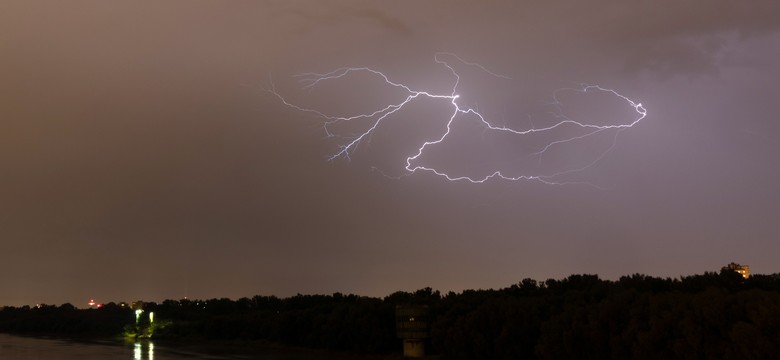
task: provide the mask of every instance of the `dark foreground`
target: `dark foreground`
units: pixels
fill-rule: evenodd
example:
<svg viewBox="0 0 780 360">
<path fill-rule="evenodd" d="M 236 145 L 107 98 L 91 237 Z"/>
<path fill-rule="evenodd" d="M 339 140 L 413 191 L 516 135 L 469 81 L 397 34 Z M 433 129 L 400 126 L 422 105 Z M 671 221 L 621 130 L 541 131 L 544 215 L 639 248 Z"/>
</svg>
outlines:
<svg viewBox="0 0 780 360">
<path fill-rule="evenodd" d="M 292 360 L 315 359 L 326 360 L 347 359 L 366 359 L 365 355 L 339 353 L 330 351 L 285 347 L 271 344 L 242 342 L 237 343 L 211 342 L 200 343 L 155 341 L 146 339 L 137 341 L 123 341 L 119 339 L 72 339 L 45 337 L 18 336 L 5 334 L 0 334 L 0 359 L 65 359 L 91 360 L 118 359 L 147 360 L 218 359 L 227 360 L 249 359 L 272 360 Z M 400 356 L 392 357 L 369 356 L 368 359 L 400 359 Z"/>
<path fill-rule="evenodd" d="M 395 306 L 412 304 L 429 306 L 427 352 L 455 359 L 533 358 L 647 358 L 771 358 L 780 352 L 780 275 L 755 275 L 745 280 L 735 272 L 725 269 L 718 273 L 708 273 L 674 279 L 632 275 L 613 281 L 600 280 L 596 275 L 573 275 L 565 279 L 540 282 L 528 279 L 501 290 L 471 290 L 443 295 L 427 287 L 413 293 L 397 292 L 382 299 L 340 294 L 326 295 L 300 295 L 288 298 L 261 296 L 240 299 L 174 300 L 143 304 L 143 314 L 155 313 L 152 320 L 147 316 L 136 317 L 134 311 L 123 304 L 108 304 L 101 308 L 80 310 L 69 305 L 34 307 L 6 307 L 0 310 L 0 332 L 20 334 L 43 333 L 64 335 L 109 336 L 123 334 L 131 340 L 149 338 L 159 347 L 215 354 L 214 347 L 224 346 L 228 350 L 253 351 L 250 344 L 261 345 L 256 351 L 304 351 L 298 348 L 327 349 L 338 353 L 319 352 L 315 358 L 337 354 L 339 359 L 352 353 L 357 358 L 371 353 L 378 358 L 399 357 L 402 344 L 395 334 Z M 265 358 L 266 354 L 245 354 L 246 358 Z"/>
</svg>

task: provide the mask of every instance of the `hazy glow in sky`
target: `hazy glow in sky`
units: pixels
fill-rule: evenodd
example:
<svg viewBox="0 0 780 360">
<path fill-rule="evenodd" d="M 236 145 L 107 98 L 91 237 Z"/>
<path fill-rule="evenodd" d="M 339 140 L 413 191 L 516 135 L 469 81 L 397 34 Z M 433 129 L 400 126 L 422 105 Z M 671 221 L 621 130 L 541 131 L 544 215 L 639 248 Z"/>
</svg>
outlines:
<svg viewBox="0 0 780 360">
<path fill-rule="evenodd" d="M 777 273 L 778 236 L 780 127 L 776 88 L 780 78 L 780 5 L 777 1 L 737 2 L 721 0 L 631 2 L 595 1 L 492 1 L 489 7 L 478 2 L 280 1 L 236 2 L 176 1 L 158 2 L 0 1 L 0 284 L 0 305 L 148 300 L 344 292 L 378 296 L 429 286 L 443 291 L 507 286 L 529 276 L 539 280 L 592 272 L 608 279 L 635 272 L 667 277 L 715 270 L 732 261 L 748 264 L 755 273 Z M 351 161 L 325 161 L 346 138 L 325 136 L 322 119 L 293 110 L 262 89 L 271 73 L 278 91 L 301 105 L 330 114 L 366 113 L 408 96 L 367 75 L 302 91 L 290 74 L 323 73 L 345 66 L 378 69 L 411 89 L 450 95 L 453 73 L 430 58 L 439 51 L 451 52 L 512 80 L 492 76 L 472 66 L 459 65 L 458 107 L 478 109 L 494 125 L 526 130 L 555 120 L 548 105 L 556 89 L 596 83 L 644 104 L 648 117 L 619 135 L 611 152 L 575 178 L 600 186 L 552 186 L 532 181 L 449 182 L 425 172 L 395 180 L 381 174 L 402 175 L 409 150 L 441 133 L 442 114 L 452 114 L 452 102 L 414 101 L 351 154 Z M 526 169 L 532 174 L 547 174 L 584 163 L 612 144 L 613 134 L 599 133 L 576 149 L 563 146 L 539 159 L 530 155 L 551 139 L 520 141 L 464 120 L 454 127 L 447 141 L 427 150 L 419 161 L 434 162 L 454 173 L 488 175 L 493 168 Z M 586 114 L 591 119 L 632 118 L 637 111 L 613 98 L 566 95 L 567 114 Z M 346 137 L 358 130 L 355 123 L 331 129 Z"/>
</svg>

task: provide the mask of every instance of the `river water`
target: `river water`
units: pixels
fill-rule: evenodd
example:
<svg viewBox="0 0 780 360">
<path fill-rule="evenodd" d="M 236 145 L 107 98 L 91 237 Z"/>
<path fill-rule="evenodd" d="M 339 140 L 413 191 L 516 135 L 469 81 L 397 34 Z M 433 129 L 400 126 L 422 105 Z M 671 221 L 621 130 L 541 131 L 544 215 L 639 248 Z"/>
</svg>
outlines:
<svg viewBox="0 0 780 360">
<path fill-rule="evenodd" d="M 23 337 L 4 334 L 0 334 L 0 359 L 26 360 L 31 359 L 94 360 L 98 359 L 139 360 L 226 359 L 242 359 L 282 360 L 359 358 L 358 356 L 303 349 L 284 349 L 269 347 L 234 347 L 222 345 L 218 346 L 181 346 L 163 345 L 150 341 L 128 342 L 105 340 L 72 340 L 32 337 Z"/>
</svg>

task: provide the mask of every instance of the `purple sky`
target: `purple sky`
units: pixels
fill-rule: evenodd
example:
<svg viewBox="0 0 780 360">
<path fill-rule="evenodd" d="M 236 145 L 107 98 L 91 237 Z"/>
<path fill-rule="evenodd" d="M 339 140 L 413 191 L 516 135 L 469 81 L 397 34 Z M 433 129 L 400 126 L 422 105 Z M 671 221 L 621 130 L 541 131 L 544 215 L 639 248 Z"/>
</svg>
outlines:
<svg viewBox="0 0 780 360">
<path fill-rule="evenodd" d="M 780 21 L 780 3 L 773 1 L 501 1 L 485 2 L 403 1 L 372 2 L 358 1 L 156 2 L 8 1 L 0 5 L 0 305 L 102 301 L 124 301 L 344 292 L 376 296 L 428 286 L 444 291 L 507 286 L 527 277 L 540 280 L 590 272 L 609 279 L 634 273 L 673 277 L 716 270 L 732 261 L 750 265 L 754 273 L 779 273 L 780 155 Z M 264 90 L 270 79 L 294 101 L 340 113 L 361 112 L 387 101 L 388 89 L 358 78 L 303 92 L 290 76 L 305 72 L 325 72 L 344 66 L 369 66 L 417 89 L 447 92 L 453 77 L 432 59 L 438 51 L 451 52 L 514 79 L 508 82 L 464 66 L 464 104 L 477 105 L 501 124 L 528 128 L 529 118 L 543 117 L 554 89 L 588 83 L 615 89 L 646 106 L 648 118 L 620 135 L 613 151 L 594 167 L 577 176 L 605 189 L 582 185 L 552 186 L 534 182 L 451 182 L 425 173 L 392 180 L 371 167 L 398 175 L 411 143 L 427 136 L 425 125 L 440 126 L 450 110 L 425 100 L 394 117 L 377 137 L 357 150 L 352 161 L 326 161 L 341 142 L 325 137 L 322 120 L 286 107 Z M 504 161 L 531 144 L 478 134 L 463 144 L 492 151 Z M 455 141 L 437 156 L 461 171 L 484 171 L 484 162 L 471 161 Z M 582 110 L 610 113 L 605 105 L 596 101 Z M 543 164 L 569 160 L 565 152 Z"/>
</svg>

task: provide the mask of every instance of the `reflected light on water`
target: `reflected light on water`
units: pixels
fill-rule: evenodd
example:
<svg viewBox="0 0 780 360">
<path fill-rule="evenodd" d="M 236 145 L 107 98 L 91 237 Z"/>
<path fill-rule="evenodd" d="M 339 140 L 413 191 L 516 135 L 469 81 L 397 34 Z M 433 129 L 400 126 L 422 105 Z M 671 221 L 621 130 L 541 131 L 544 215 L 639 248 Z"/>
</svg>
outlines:
<svg viewBox="0 0 780 360">
<path fill-rule="evenodd" d="M 16 336 L 0 333 L 0 360 L 36 360 L 40 359 L 73 360 L 111 360 L 115 359 L 136 360 L 151 360 L 236 359 L 295 360 L 324 359 L 322 360 L 363 359 L 359 356 L 346 356 L 340 352 L 331 354 L 312 350 L 290 348 L 262 347 L 222 346 L 205 344 L 183 344 L 183 346 L 157 346 L 152 342 L 145 339 L 138 341 L 114 341 L 97 339 L 81 341 L 62 339 L 41 338 Z"/>
<path fill-rule="evenodd" d="M 134 342 L 133 359 L 136 360 L 154 360 L 154 344 L 151 342 Z M 145 352 L 146 357 L 143 356 Z"/>
</svg>

